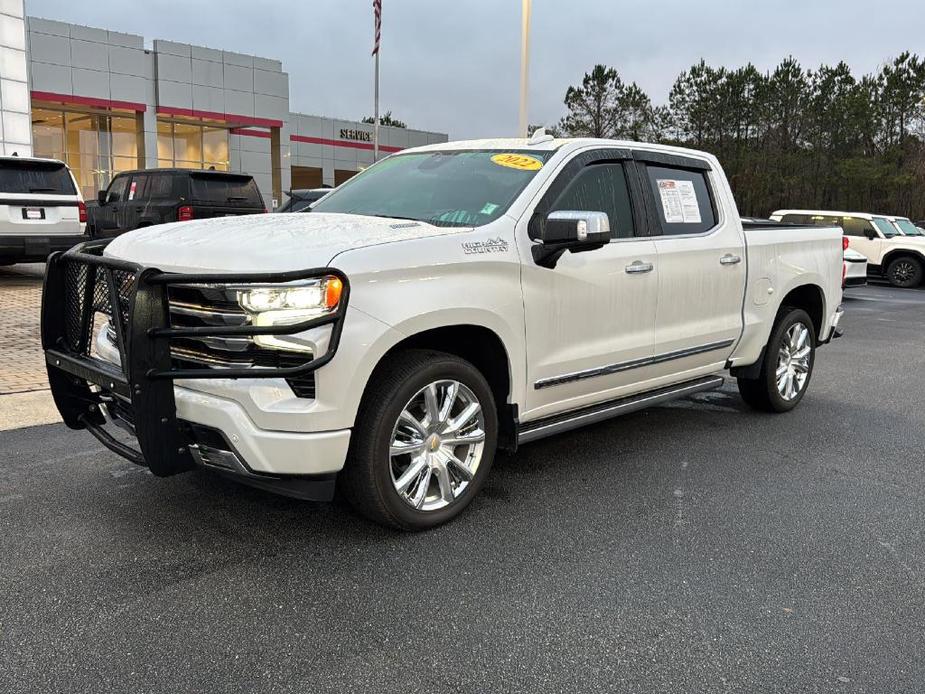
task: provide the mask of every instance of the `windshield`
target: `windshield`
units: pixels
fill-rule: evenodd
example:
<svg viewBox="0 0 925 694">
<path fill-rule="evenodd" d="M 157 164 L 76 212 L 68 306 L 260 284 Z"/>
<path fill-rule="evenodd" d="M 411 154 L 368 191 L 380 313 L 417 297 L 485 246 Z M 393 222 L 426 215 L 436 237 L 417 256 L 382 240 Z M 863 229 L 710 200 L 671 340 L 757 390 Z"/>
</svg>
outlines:
<svg viewBox="0 0 925 694">
<path fill-rule="evenodd" d="M 873 218 L 872 222 L 877 229 L 887 238 L 892 238 L 900 234 L 886 218 Z"/>
<path fill-rule="evenodd" d="M 908 219 L 895 219 L 894 223 L 905 236 L 925 236 L 925 234 L 919 229 Z"/>
<path fill-rule="evenodd" d="M 498 218 L 505 212 L 554 152 L 550 151 L 522 152 L 503 150 L 422 152 L 394 155 L 367 169 L 314 205 L 313 212 L 348 213 L 422 221 L 439 226 L 468 227 L 481 226 Z"/>
</svg>

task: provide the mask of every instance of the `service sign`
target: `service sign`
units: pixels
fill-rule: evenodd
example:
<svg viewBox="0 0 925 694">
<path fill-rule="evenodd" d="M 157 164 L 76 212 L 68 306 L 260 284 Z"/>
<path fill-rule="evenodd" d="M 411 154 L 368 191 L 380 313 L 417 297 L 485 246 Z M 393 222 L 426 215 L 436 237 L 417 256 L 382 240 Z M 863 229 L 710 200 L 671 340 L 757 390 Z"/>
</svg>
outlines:
<svg viewBox="0 0 925 694">
<path fill-rule="evenodd" d="M 339 134 L 340 139 L 345 140 L 350 140 L 362 142 L 371 142 L 372 138 L 372 134 L 369 131 L 353 129 L 340 129 Z"/>
</svg>

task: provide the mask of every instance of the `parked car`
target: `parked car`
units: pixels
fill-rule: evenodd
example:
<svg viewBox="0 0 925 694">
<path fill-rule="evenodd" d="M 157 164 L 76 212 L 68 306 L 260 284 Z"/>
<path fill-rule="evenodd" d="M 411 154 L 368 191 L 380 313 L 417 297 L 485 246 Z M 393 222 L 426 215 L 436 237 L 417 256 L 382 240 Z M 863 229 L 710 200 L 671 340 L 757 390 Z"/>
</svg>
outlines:
<svg viewBox="0 0 925 694">
<path fill-rule="evenodd" d="M 0 266 L 21 262 L 42 262 L 53 252 L 66 249 L 86 240 L 86 207 L 79 188 L 70 170 L 64 162 L 54 159 L 12 156 L 0 157 Z"/>
<path fill-rule="evenodd" d="M 332 188 L 318 188 L 316 189 L 295 189 L 287 192 L 288 200 L 276 211 L 280 213 L 309 211 L 311 204 L 319 200 L 333 190 Z"/>
<path fill-rule="evenodd" d="M 906 217 L 888 216 L 887 218 L 893 225 L 903 236 L 912 238 L 925 243 L 925 233 L 920 229 Z"/>
<path fill-rule="evenodd" d="M 93 237 L 112 237 L 127 231 L 162 223 L 263 213 L 267 211 L 262 197 L 252 176 L 246 174 L 204 170 L 176 169 L 154 169 L 125 172 L 116 175 L 106 190 L 99 192 L 97 205 L 89 207 L 89 223 Z"/>
<path fill-rule="evenodd" d="M 67 425 L 88 430 L 111 449 L 164 477 L 200 465 L 247 483 L 302 498 L 330 499 L 336 482 L 359 511 L 379 523 L 406 529 L 430 528 L 457 515 L 484 485 L 498 447 L 513 451 L 521 444 L 721 385 L 723 372 L 735 378 L 745 402 L 760 410 L 783 413 L 796 407 L 808 390 L 818 348 L 839 334 L 843 236 L 840 228 L 742 223 L 720 163 L 707 153 L 656 145 L 538 136 L 522 139 L 444 143 L 406 150 L 371 166 L 315 205 L 312 213 L 172 224 L 86 245 L 50 259 L 44 297 L 43 339 L 52 392 Z M 92 340 L 97 307 L 75 288 L 83 281 L 107 283 L 118 306 Z M 137 449 L 111 437 L 105 425 L 109 417 L 136 434 Z"/>
<path fill-rule="evenodd" d="M 787 222 L 828 225 L 836 224 L 842 227 L 852 249 L 868 258 L 868 275 L 887 279 L 893 286 L 904 288 L 917 287 L 922 283 L 925 265 L 925 245 L 917 238 L 906 237 L 889 220 L 887 216 L 862 213 L 810 210 L 778 210 L 771 215 L 772 219 Z"/>
</svg>

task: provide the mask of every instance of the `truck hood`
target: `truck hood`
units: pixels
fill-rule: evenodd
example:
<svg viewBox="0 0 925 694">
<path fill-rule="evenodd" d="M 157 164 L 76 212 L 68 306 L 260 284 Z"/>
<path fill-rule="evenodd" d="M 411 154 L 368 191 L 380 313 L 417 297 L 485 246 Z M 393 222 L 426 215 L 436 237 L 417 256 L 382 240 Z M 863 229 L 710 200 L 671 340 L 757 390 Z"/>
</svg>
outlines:
<svg viewBox="0 0 925 694">
<path fill-rule="evenodd" d="M 230 271 L 235 272 L 281 272 L 327 266 L 337 254 L 353 249 L 420 238 L 460 233 L 467 229 L 440 227 L 417 221 L 334 213 L 291 213 L 251 215 L 172 223 L 144 228 L 118 236 L 105 248 L 106 255 L 169 271 L 186 272 Z"/>
</svg>

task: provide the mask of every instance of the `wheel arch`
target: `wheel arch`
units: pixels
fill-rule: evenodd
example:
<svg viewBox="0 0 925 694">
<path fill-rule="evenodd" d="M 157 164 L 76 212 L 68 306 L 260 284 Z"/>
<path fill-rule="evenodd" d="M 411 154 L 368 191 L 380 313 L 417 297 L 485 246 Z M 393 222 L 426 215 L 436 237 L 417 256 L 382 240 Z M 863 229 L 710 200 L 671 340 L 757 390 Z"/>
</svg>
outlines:
<svg viewBox="0 0 925 694">
<path fill-rule="evenodd" d="M 510 449 L 516 440 L 516 424 L 517 412 L 513 366 L 508 349 L 498 332 L 482 324 L 472 323 L 455 323 L 424 328 L 410 334 L 406 334 L 386 350 L 377 361 L 363 392 L 364 397 L 377 371 L 395 354 L 408 349 L 430 349 L 455 355 L 471 363 L 482 373 L 492 390 L 499 415 L 499 446 Z"/>
<path fill-rule="evenodd" d="M 887 269 L 892 261 L 902 257 L 908 257 L 918 260 L 925 271 L 925 254 L 918 250 L 906 248 L 892 249 L 884 255 L 880 263 L 880 272 L 885 278 L 887 275 Z"/>
<path fill-rule="evenodd" d="M 824 292 L 820 286 L 815 284 L 803 284 L 793 288 L 783 297 L 775 317 L 775 325 L 785 310 L 789 308 L 795 308 L 805 310 L 812 321 L 817 343 L 822 339 L 822 331 L 825 325 L 826 303 Z"/>
</svg>

